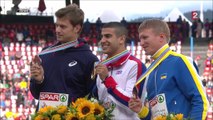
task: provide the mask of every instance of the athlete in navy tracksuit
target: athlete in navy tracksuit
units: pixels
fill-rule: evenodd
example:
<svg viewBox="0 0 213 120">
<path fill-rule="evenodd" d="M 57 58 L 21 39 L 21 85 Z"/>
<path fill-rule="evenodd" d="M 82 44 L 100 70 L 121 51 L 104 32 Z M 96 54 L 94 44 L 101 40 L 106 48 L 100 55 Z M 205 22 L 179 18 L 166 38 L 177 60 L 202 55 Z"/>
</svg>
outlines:
<svg viewBox="0 0 213 120">
<path fill-rule="evenodd" d="M 55 25 L 56 35 L 58 43 L 52 46 L 45 49 L 38 54 L 42 61 L 40 66 L 38 57 L 34 57 L 38 59 L 33 59 L 32 63 L 30 66 L 31 79 L 30 84 L 30 90 L 33 96 L 38 100 L 40 92 L 65 93 L 69 95 L 69 99 L 68 104 L 76 99 L 81 97 L 85 97 L 90 91 L 92 87 L 95 83 L 95 81 L 91 80 L 91 74 L 94 67 L 94 62 L 99 60 L 96 56 L 92 54 L 92 52 L 87 44 L 82 40 L 78 39 L 83 26 L 84 18 L 84 13 L 77 5 L 73 4 L 60 9 L 55 13 L 57 18 Z"/>
<path fill-rule="evenodd" d="M 91 72 L 94 68 L 93 65 L 95 61 L 98 61 L 97 56 L 93 55 L 87 44 L 86 44 L 81 40 L 79 40 L 79 46 L 70 48 L 56 52 L 48 54 L 43 55 L 39 55 L 42 61 L 42 65 L 44 70 L 44 79 L 42 84 L 37 84 L 34 79 L 31 79 L 30 90 L 33 96 L 38 100 L 40 92 L 45 92 L 64 93 L 69 94 L 69 102 L 75 100 L 76 98 L 83 97 L 89 93 L 92 86 L 96 82 L 93 80 L 91 80 Z"/>
</svg>

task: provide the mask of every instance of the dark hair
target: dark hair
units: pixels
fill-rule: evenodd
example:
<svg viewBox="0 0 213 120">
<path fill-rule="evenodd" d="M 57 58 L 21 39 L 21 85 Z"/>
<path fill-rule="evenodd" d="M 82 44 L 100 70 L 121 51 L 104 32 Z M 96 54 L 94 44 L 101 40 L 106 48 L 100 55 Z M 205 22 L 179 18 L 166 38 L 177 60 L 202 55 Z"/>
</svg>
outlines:
<svg viewBox="0 0 213 120">
<path fill-rule="evenodd" d="M 125 47 L 127 44 L 127 40 L 129 39 L 128 36 L 128 30 L 127 29 L 122 23 L 118 22 L 111 22 L 104 24 L 102 28 L 114 28 L 115 30 L 115 35 L 118 37 L 124 35 L 125 37 Z"/>
<path fill-rule="evenodd" d="M 128 31 L 126 27 L 122 24 L 119 22 L 110 22 L 105 24 L 104 24 L 102 28 L 115 28 L 115 32 L 117 36 L 125 35 L 127 38 L 128 34 Z"/>
</svg>

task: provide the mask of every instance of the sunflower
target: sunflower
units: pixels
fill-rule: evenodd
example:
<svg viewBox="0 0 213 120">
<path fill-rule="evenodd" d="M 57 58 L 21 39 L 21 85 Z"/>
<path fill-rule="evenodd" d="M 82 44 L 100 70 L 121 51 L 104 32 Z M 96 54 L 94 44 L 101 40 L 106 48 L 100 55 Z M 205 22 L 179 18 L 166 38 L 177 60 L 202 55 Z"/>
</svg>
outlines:
<svg viewBox="0 0 213 120">
<path fill-rule="evenodd" d="M 86 120 L 96 120 L 95 116 L 93 115 L 95 114 L 90 114 L 86 116 Z"/>
<path fill-rule="evenodd" d="M 94 115 L 98 115 L 102 116 L 104 113 L 104 107 L 97 103 L 94 103 L 95 108 L 94 111 Z"/>
<path fill-rule="evenodd" d="M 35 117 L 35 120 L 42 120 L 43 118 L 43 116 L 41 115 L 39 115 Z"/>
<path fill-rule="evenodd" d="M 56 115 L 53 115 L 51 120 L 61 120 L 61 116 L 58 114 L 54 114 Z"/>
<path fill-rule="evenodd" d="M 79 104 L 77 108 L 78 114 L 80 118 L 84 118 L 86 116 L 90 114 L 93 114 L 94 112 L 95 107 L 93 103 L 89 101 L 86 100 L 84 101 L 80 104 Z"/>
<path fill-rule="evenodd" d="M 65 106 L 61 105 L 57 107 L 57 113 L 62 114 L 66 113 L 68 109 L 67 110 L 67 106 Z"/>
<path fill-rule="evenodd" d="M 53 110 L 55 109 L 51 106 L 47 106 L 43 108 L 42 108 L 37 112 L 40 114 L 42 114 L 47 112 L 51 110 Z"/>
<path fill-rule="evenodd" d="M 75 107 L 75 108 L 80 104 L 85 101 L 87 101 L 87 99 L 85 98 L 79 98 L 74 102 L 72 102 L 73 107 Z"/>
<path fill-rule="evenodd" d="M 166 116 L 158 116 L 153 119 L 155 120 L 166 120 Z"/>
<path fill-rule="evenodd" d="M 176 114 L 175 116 L 177 119 L 178 120 L 183 120 L 183 114 Z"/>
<path fill-rule="evenodd" d="M 41 115 L 37 115 L 39 116 L 36 116 L 34 120 L 51 120 L 47 117 L 45 117 Z"/>
<path fill-rule="evenodd" d="M 65 120 L 79 120 L 78 117 L 77 118 L 74 114 L 70 113 L 69 113 L 65 116 Z"/>
</svg>

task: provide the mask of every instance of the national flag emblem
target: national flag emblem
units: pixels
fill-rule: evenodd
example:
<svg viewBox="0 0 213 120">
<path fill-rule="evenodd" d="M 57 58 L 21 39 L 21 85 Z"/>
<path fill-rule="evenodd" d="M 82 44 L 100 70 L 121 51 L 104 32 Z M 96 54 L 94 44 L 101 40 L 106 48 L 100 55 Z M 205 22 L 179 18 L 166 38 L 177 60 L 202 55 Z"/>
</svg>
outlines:
<svg viewBox="0 0 213 120">
<path fill-rule="evenodd" d="M 116 71 L 116 75 L 121 74 L 123 72 L 120 70 L 118 71 Z"/>
<path fill-rule="evenodd" d="M 167 74 L 165 72 L 163 75 L 162 73 L 160 79 L 162 80 L 167 78 Z"/>
</svg>

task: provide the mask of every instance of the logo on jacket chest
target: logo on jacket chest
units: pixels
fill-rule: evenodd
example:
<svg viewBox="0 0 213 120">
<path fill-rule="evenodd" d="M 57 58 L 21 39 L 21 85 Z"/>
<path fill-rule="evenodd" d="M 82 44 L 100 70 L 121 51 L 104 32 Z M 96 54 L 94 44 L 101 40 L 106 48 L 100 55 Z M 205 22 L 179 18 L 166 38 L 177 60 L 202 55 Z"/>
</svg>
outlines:
<svg viewBox="0 0 213 120">
<path fill-rule="evenodd" d="M 167 73 L 163 73 L 162 75 L 161 73 L 160 79 L 163 80 L 167 78 Z"/>
<path fill-rule="evenodd" d="M 122 70 L 119 70 L 114 73 L 117 75 L 122 74 Z"/>
<path fill-rule="evenodd" d="M 76 65 L 77 63 L 78 62 L 74 60 L 72 61 L 67 65 L 70 67 L 72 67 Z"/>
</svg>

